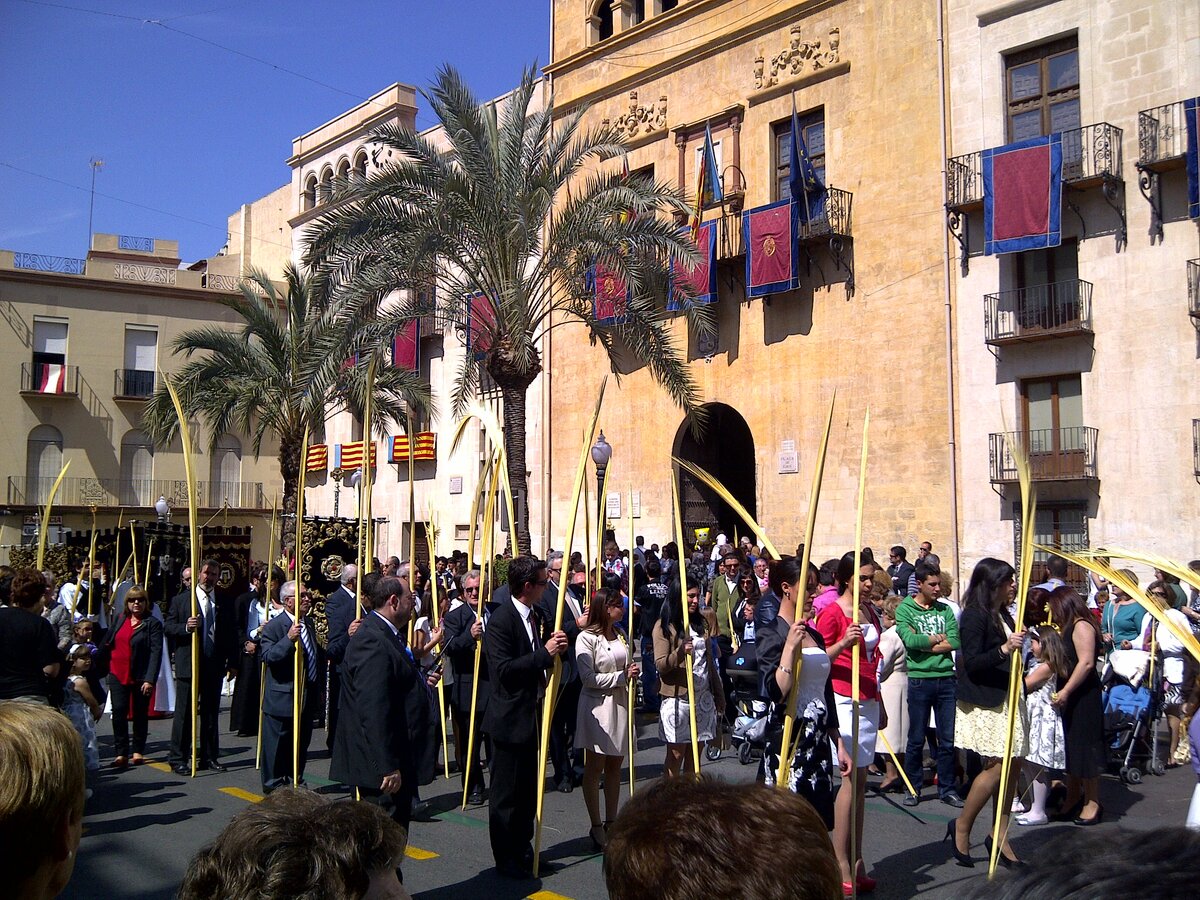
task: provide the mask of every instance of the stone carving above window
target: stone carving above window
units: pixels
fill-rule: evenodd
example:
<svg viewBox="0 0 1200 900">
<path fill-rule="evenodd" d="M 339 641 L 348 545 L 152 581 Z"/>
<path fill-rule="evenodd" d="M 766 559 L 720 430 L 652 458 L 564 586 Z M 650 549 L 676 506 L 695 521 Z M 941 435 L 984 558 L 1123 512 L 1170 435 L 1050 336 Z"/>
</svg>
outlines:
<svg viewBox="0 0 1200 900">
<path fill-rule="evenodd" d="M 755 90 L 761 90 L 772 87 L 784 79 L 790 80 L 806 73 L 817 72 L 840 61 L 840 29 L 835 27 L 829 31 L 827 40 L 802 40 L 802 27 L 798 24 L 791 27 L 789 46 L 767 60 L 761 52 L 754 60 L 754 70 Z"/>
<path fill-rule="evenodd" d="M 602 125 L 615 127 L 627 141 L 657 131 L 665 130 L 667 119 L 667 96 L 663 95 L 654 103 L 639 106 L 637 89 L 629 93 L 629 106 L 627 111 L 614 118 L 608 117 L 602 119 Z"/>
</svg>

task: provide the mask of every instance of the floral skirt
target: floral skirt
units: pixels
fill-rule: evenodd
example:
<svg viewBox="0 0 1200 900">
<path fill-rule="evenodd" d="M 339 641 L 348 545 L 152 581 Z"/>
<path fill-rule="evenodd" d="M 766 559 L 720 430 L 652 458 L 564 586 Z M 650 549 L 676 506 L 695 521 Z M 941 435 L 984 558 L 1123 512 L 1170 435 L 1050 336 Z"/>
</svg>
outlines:
<svg viewBox="0 0 1200 900">
<path fill-rule="evenodd" d="M 1008 718 L 1008 698 L 998 709 L 979 706 L 960 700 L 956 702 L 955 737 L 954 743 L 956 747 L 974 751 L 983 757 L 1004 758 Z M 1028 754 L 1028 717 L 1023 695 L 1020 700 L 1013 736 L 1012 757 L 1016 759 L 1025 759 Z"/>
<path fill-rule="evenodd" d="M 787 773 L 787 788 L 810 802 L 821 817 L 828 829 L 832 829 L 834 822 L 833 759 L 832 744 L 828 737 L 828 715 L 823 699 L 814 699 L 806 707 L 802 716 L 796 719 L 792 739 L 796 746 Z M 759 767 L 758 780 L 769 786 L 776 786 L 782 746 L 782 727 L 769 730 L 767 745 Z"/>
</svg>

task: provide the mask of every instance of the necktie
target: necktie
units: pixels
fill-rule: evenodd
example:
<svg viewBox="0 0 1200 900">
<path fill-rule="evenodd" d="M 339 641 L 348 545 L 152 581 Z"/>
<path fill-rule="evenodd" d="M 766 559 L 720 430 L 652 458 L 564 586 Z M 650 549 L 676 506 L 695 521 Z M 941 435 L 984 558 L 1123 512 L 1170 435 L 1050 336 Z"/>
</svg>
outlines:
<svg viewBox="0 0 1200 900">
<path fill-rule="evenodd" d="M 317 678 L 317 664 L 315 650 L 313 646 L 311 634 L 305 622 L 301 621 L 301 642 L 303 647 L 304 661 L 307 679 L 310 682 L 316 682 Z"/>
<path fill-rule="evenodd" d="M 214 604 L 211 597 L 207 600 L 207 605 L 204 611 L 204 625 L 203 652 L 206 657 L 212 657 L 215 643 L 215 613 Z"/>
</svg>

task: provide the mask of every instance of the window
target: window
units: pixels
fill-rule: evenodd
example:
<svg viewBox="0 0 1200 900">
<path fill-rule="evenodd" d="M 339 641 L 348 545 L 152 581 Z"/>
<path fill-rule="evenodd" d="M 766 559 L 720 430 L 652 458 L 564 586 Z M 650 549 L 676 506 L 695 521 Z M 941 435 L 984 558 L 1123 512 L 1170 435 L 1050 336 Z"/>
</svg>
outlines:
<svg viewBox="0 0 1200 900">
<path fill-rule="evenodd" d="M 302 200 L 302 209 L 306 211 L 315 207 L 317 203 L 317 196 L 318 184 L 316 174 L 310 174 L 306 180 Z"/>
<path fill-rule="evenodd" d="M 1024 332 L 1060 328 L 1072 323 L 1078 323 L 1081 315 L 1078 263 L 1078 243 L 1073 238 L 1054 248 L 1016 253 L 1017 316 L 1020 329 Z"/>
<path fill-rule="evenodd" d="M 1025 449 L 1028 454 L 1031 471 L 1035 478 L 1056 480 L 1082 477 L 1087 471 L 1088 439 L 1083 421 L 1081 378 L 1080 374 L 1073 374 L 1021 382 Z"/>
<path fill-rule="evenodd" d="M 326 166 L 322 173 L 321 178 L 318 200 L 319 203 L 324 203 L 329 201 L 332 195 L 333 172 L 332 167 Z"/>
<path fill-rule="evenodd" d="M 46 501 L 50 490 L 62 467 L 63 441 L 61 432 L 53 426 L 44 424 L 36 427 L 30 432 L 27 441 L 26 486 L 24 501 L 29 504 L 43 505 Z"/>
<path fill-rule="evenodd" d="M 596 29 L 596 39 L 602 41 L 612 37 L 614 33 L 614 12 L 612 0 L 602 0 L 595 9 L 593 18 L 597 20 Z"/>
<path fill-rule="evenodd" d="M 790 198 L 791 116 L 772 125 L 775 178 L 773 188 L 772 201 Z M 805 148 L 821 182 L 826 185 L 825 126 L 823 109 L 797 116 Z"/>
<path fill-rule="evenodd" d="M 338 163 L 337 174 L 338 179 L 344 182 L 348 181 L 350 174 L 350 163 L 348 159 L 344 158 Z"/>
<path fill-rule="evenodd" d="M 120 501 L 121 505 L 149 507 L 153 505 L 157 498 L 153 490 L 153 468 L 154 448 L 152 443 L 144 432 L 134 430 L 126 434 L 121 443 L 121 464 Z"/>
<path fill-rule="evenodd" d="M 355 159 L 354 167 L 354 171 L 358 178 L 365 179 L 367 170 L 368 157 L 366 152 L 360 150 Z"/>
<path fill-rule="evenodd" d="M 34 386 L 42 385 L 56 380 L 65 381 L 65 371 L 68 330 L 68 323 L 64 320 L 55 320 L 35 318 L 33 333 L 32 373 Z"/>
<path fill-rule="evenodd" d="M 242 452 L 240 441 L 234 436 L 226 434 L 219 438 L 210 455 L 210 468 L 208 505 L 221 508 L 227 501 L 232 508 L 240 507 L 240 491 Z"/>
<path fill-rule="evenodd" d="M 133 325 L 127 325 L 125 331 L 124 368 L 120 388 L 124 397 L 150 397 L 154 391 L 155 381 L 157 342 L 157 328 Z"/>
<path fill-rule="evenodd" d="M 656 0 L 656 14 L 664 13 L 678 7 L 678 0 Z"/>
<path fill-rule="evenodd" d="M 1069 553 L 1089 548 L 1089 527 L 1086 503 L 1070 501 L 1061 503 L 1040 503 L 1035 513 L 1035 527 L 1034 542 L 1043 546 L 1060 546 Z M 1081 592 L 1087 592 L 1086 571 L 1071 562 L 1066 578 L 1067 583 Z M 1015 557 L 1019 560 L 1021 545 L 1021 525 L 1020 502 L 1014 504 L 1014 523 Z M 1038 580 L 1039 565 L 1048 559 L 1048 554 L 1042 551 L 1034 550 L 1034 578 Z"/>
<path fill-rule="evenodd" d="M 1008 139 L 1013 142 L 1043 135 L 1080 128 L 1079 60 L 1077 38 L 1073 36 L 1009 55 L 1005 58 L 1007 106 Z"/>
</svg>

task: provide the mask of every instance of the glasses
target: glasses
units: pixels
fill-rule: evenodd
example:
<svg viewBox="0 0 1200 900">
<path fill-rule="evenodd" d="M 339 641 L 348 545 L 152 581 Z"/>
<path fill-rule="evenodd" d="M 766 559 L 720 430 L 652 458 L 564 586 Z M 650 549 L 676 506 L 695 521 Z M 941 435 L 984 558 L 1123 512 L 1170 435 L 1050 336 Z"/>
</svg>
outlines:
<svg viewBox="0 0 1200 900">
<path fill-rule="evenodd" d="M 142 598 L 131 598 L 127 600 L 128 605 L 147 603 L 146 599 Z"/>
<path fill-rule="evenodd" d="M 479 593 L 479 586 L 473 586 L 471 587 L 463 587 L 463 593 Z"/>
</svg>

